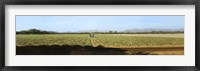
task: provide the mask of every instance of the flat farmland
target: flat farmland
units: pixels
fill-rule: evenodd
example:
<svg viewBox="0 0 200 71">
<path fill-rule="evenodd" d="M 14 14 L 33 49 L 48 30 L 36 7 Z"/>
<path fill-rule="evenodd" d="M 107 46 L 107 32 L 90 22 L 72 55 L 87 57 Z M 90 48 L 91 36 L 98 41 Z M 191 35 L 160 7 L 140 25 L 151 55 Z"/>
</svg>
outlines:
<svg viewBox="0 0 200 71">
<path fill-rule="evenodd" d="M 35 50 L 38 54 L 38 52 L 45 54 L 64 54 L 91 55 L 95 54 L 94 55 L 98 54 L 102 55 L 107 54 L 115 55 L 122 54 L 140 55 L 144 55 L 148 54 L 153 55 L 153 54 L 158 55 L 156 54 L 165 55 L 182 55 L 185 53 L 183 52 L 184 46 L 184 35 L 182 34 L 95 34 L 95 37 L 90 37 L 89 34 L 27 34 L 25 35 L 19 34 L 17 35 L 16 36 L 16 40 L 17 54 L 34 54 Z M 58 53 L 61 52 L 63 53 Z"/>
<path fill-rule="evenodd" d="M 91 46 L 90 37 L 88 35 L 82 34 L 48 34 L 36 35 L 30 34 L 32 35 L 18 35 L 16 36 L 16 40 L 17 46 L 38 46 L 45 45 L 49 46 L 54 45 L 61 45 L 59 46 L 66 45 L 73 45 L 71 46 L 75 45 L 86 46 Z"/>
<path fill-rule="evenodd" d="M 96 38 L 92 38 L 95 43 L 95 45 L 101 45 L 106 47 L 123 48 L 141 48 L 156 47 L 154 48 L 159 47 L 159 48 L 166 47 L 178 47 L 182 46 L 183 48 L 184 41 L 183 34 L 100 34 L 96 35 Z"/>
</svg>

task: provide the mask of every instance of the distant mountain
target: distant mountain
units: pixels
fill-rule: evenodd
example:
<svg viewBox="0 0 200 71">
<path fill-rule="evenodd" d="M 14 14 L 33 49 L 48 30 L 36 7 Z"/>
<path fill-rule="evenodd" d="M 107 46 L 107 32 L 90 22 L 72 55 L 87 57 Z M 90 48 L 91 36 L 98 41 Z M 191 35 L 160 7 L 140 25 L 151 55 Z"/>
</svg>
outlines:
<svg viewBox="0 0 200 71">
<path fill-rule="evenodd" d="M 184 29 L 158 29 L 149 28 L 145 29 L 130 29 L 119 31 L 116 32 L 146 32 L 159 31 L 184 31 Z M 117 30 L 100 30 L 102 31 L 98 30 L 83 30 L 81 31 L 77 31 L 80 32 L 104 32 L 115 31 Z"/>
<path fill-rule="evenodd" d="M 121 32 L 146 32 L 159 31 L 184 31 L 184 29 L 154 29 L 150 28 L 148 29 L 131 29 L 123 31 Z"/>
<path fill-rule="evenodd" d="M 18 34 L 51 34 L 66 33 L 90 33 L 94 32 L 99 33 L 183 33 L 184 31 L 184 29 L 154 29 L 148 28 L 150 29 L 133 29 L 121 31 L 111 30 L 100 30 L 102 31 L 96 30 L 86 30 L 75 32 L 69 32 L 71 31 L 65 32 L 61 32 L 49 31 L 43 30 L 33 29 L 18 31 L 15 32 Z"/>
<path fill-rule="evenodd" d="M 77 32 L 107 32 L 107 30 L 100 30 L 102 31 L 98 30 L 84 30 L 80 31 Z"/>
</svg>

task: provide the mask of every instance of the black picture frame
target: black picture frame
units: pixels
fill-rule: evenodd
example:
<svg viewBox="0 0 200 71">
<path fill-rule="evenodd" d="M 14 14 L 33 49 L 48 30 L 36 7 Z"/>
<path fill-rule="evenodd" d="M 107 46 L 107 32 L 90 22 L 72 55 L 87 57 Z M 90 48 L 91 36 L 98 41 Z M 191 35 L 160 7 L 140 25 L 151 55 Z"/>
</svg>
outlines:
<svg viewBox="0 0 200 71">
<path fill-rule="evenodd" d="M 3 71 L 199 71 L 200 69 L 200 44 L 197 43 L 200 41 L 199 35 L 200 37 L 199 29 L 200 31 L 200 23 L 199 19 L 200 15 L 200 1 L 198 0 L 0 0 L 0 69 Z M 195 66 L 127 66 L 84 66 L 41 66 L 5 66 L 5 5 L 195 5 L 195 34 Z"/>
</svg>

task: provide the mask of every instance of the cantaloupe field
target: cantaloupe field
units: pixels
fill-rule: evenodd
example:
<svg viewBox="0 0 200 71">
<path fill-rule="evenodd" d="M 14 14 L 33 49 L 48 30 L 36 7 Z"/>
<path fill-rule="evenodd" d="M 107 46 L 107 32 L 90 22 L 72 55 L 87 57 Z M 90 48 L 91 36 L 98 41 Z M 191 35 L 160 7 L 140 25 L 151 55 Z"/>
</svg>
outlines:
<svg viewBox="0 0 200 71">
<path fill-rule="evenodd" d="M 45 45 L 49 46 L 54 45 L 58 45 L 60 46 L 65 45 L 76 46 L 74 45 L 85 46 L 90 46 L 94 47 L 101 46 L 107 48 L 148 48 L 153 47 L 157 48 L 174 47 L 183 47 L 184 45 L 184 35 L 182 34 L 95 34 L 95 36 L 94 38 L 89 36 L 89 34 L 23 34 L 17 34 L 16 37 L 16 46 L 38 46 Z"/>
</svg>

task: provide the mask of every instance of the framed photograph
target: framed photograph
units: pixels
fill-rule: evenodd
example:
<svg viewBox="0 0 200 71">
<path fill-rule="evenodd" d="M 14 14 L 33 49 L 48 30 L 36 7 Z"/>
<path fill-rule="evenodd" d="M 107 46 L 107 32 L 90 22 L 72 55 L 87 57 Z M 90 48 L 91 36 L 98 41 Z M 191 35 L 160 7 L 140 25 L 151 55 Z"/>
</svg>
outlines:
<svg viewBox="0 0 200 71">
<path fill-rule="evenodd" d="M 1 16 L 0 20 L 1 28 L 0 37 L 1 42 L 0 53 L 1 51 L 0 67 L 2 71 L 39 71 L 41 70 L 46 71 L 53 70 L 61 71 L 65 70 L 82 71 L 86 71 L 103 70 L 108 71 L 112 70 L 119 71 L 147 71 L 151 70 L 164 71 L 196 71 L 200 69 L 199 54 L 199 32 L 198 34 L 199 26 L 199 0 L 150 0 L 105 0 L 67 0 L 69 1 L 55 0 L 38 1 L 32 0 L 2 0 L 1 3 L 0 11 Z"/>
</svg>

